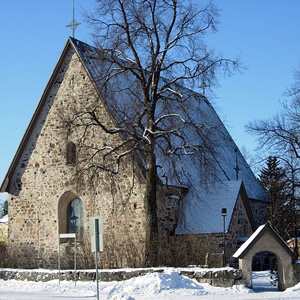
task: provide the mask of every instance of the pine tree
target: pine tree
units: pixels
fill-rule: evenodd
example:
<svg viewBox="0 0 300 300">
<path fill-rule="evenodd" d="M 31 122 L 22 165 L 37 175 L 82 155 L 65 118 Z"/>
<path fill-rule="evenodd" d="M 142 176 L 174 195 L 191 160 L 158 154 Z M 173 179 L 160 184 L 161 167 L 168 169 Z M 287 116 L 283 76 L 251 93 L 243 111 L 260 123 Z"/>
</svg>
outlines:
<svg viewBox="0 0 300 300">
<path fill-rule="evenodd" d="M 264 189 L 270 201 L 268 209 L 268 219 L 272 225 L 278 232 L 283 238 L 288 238 L 289 234 L 290 225 L 291 221 L 289 215 L 288 202 L 288 198 L 286 194 L 287 183 L 288 181 L 285 175 L 284 169 L 278 165 L 280 165 L 280 163 L 276 156 L 270 156 L 267 160 L 267 166 L 263 168 L 259 176 L 260 182 Z"/>
</svg>

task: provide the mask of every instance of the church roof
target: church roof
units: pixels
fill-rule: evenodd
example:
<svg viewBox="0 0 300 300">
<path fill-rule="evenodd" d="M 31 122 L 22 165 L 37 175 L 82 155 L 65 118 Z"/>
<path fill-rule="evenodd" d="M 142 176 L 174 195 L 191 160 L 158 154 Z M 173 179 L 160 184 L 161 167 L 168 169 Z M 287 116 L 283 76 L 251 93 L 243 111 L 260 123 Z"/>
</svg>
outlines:
<svg viewBox="0 0 300 300">
<path fill-rule="evenodd" d="M 198 99 L 196 106 L 189 108 L 189 113 L 193 119 L 205 122 L 206 128 L 218 128 L 213 131 L 212 138 L 215 142 L 214 145 L 215 153 L 211 159 L 215 162 L 216 173 L 210 182 L 203 182 L 204 175 L 203 170 L 197 161 L 197 157 L 187 155 L 181 167 L 184 175 L 179 182 L 170 180 L 169 184 L 185 186 L 189 191 L 185 197 L 185 212 L 182 213 L 188 225 L 188 232 L 195 233 L 199 231 L 199 227 L 202 232 L 222 232 L 222 219 L 220 216 L 220 208 L 225 207 L 227 208 L 229 218 L 235 204 L 242 180 L 249 198 L 261 201 L 267 201 L 266 197 L 262 189 L 247 163 L 233 140 L 212 106 L 206 98 L 184 87 L 180 87 L 182 93 L 188 93 Z M 88 73 L 93 81 L 100 95 L 103 95 L 103 80 L 101 80 L 101 73 L 110 67 L 102 63 L 100 65 L 97 53 L 97 49 L 87 44 L 73 38 L 69 38 L 60 58 L 48 83 L 36 110 L 23 138 L 5 179 L 1 186 L 1 191 L 7 191 L 8 183 L 22 155 L 22 152 L 27 143 L 41 112 L 54 79 L 70 47 L 74 49 L 79 56 Z M 110 102 L 108 97 L 103 97 L 109 110 L 118 123 L 119 117 L 115 109 L 116 106 L 124 105 L 124 96 L 122 99 L 114 98 L 118 103 Z M 159 155 L 156 156 L 159 164 L 164 166 L 167 173 L 171 172 L 167 162 Z M 124 82 L 129 78 L 121 78 L 118 84 L 128 85 L 132 82 Z M 177 230 L 183 232 L 183 226 Z M 171 173 L 169 178 L 175 178 Z M 187 138 L 194 139 L 193 135 Z M 212 218 L 217 220 L 212 223 Z M 211 222 L 211 225 L 204 225 Z M 123 92 L 126 93 L 125 87 Z"/>
<path fill-rule="evenodd" d="M 214 179 L 207 183 L 202 182 L 203 172 L 201 168 L 197 168 L 197 157 L 187 156 L 184 159 L 184 180 L 182 177 L 180 184 L 187 187 L 189 191 L 185 197 L 184 210 L 180 219 L 184 221 L 184 226 L 179 225 L 176 231 L 178 233 L 196 233 L 223 232 L 223 223 L 220 213 L 222 207 L 227 208 L 228 214 L 228 219 L 230 220 L 237 198 L 241 185 L 242 180 L 249 198 L 261 201 L 267 201 L 266 197 L 261 187 L 241 153 L 209 101 L 204 97 L 184 87 L 180 87 L 182 94 L 192 94 L 196 97 L 200 97 L 202 101 L 200 101 L 198 106 L 190 109 L 190 114 L 193 119 L 201 122 L 201 117 L 208 127 L 217 128 L 214 132 L 212 140 L 217 141 L 214 146 L 216 155 L 213 157 L 217 171 Z M 103 70 L 99 65 L 99 61 L 96 54 L 97 49 L 75 39 L 71 39 L 77 51 L 101 92 L 103 86 L 100 75 Z M 171 174 L 170 167 L 169 170 L 166 160 L 157 155 L 158 164 L 164 166 L 167 173 Z M 117 113 L 114 111 L 115 103 L 110 103 L 108 99 L 105 99 L 108 107 L 117 120 Z M 169 184 L 178 185 L 178 182 L 172 181 L 175 176 L 170 175 Z M 114 97 L 115 102 L 119 100 Z"/>
<path fill-rule="evenodd" d="M 184 209 L 186 218 L 185 222 L 180 222 L 176 232 L 177 234 L 192 233 L 218 233 L 223 232 L 223 218 L 221 214 L 222 208 L 227 208 L 227 214 L 225 218 L 225 230 L 228 231 L 235 206 L 240 194 L 253 230 L 255 229 L 253 218 L 249 205 L 247 195 L 246 195 L 242 181 L 238 180 L 239 181 L 229 181 L 221 182 L 211 185 L 206 189 L 199 190 L 199 198 L 195 197 L 192 198 L 191 202 L 186 205 Z"/>
</svg>

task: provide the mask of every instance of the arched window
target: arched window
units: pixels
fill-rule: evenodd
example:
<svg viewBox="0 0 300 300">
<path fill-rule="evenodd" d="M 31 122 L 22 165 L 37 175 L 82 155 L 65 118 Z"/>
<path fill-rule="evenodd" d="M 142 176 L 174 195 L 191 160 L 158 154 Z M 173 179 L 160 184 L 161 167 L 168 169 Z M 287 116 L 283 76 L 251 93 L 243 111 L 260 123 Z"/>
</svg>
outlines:
<svg viewBox="0 0 300 300">
<path fill-rule="evenodd" d="M 82 240 L 83 238 L 83 227 L 84 229 L 83 222 L 83 204 L 81 199 L 76 198 L 69 203 L 67 209 L 67 233 L 76 233 L 76 236 L 78 240 Z"/>
<path fill-rule="evenodd" d="M 69 142 L 67 145 L 66 154 L 66 161 L 68 165 L 71 164 L 75 164 L 77 160 L 76 150 L 76 146 L 73 142 Z"/>
<path fill-rule="evenodd" d="M 84 203 L 77 195 L 70 191 L 63 193 L 58 202 L 58 223 L 59 227 L 58 228 L 59 234 L 68 233 L 76 233 L 77 241 L 83 241 L 84 235 Z"/>
</svg>

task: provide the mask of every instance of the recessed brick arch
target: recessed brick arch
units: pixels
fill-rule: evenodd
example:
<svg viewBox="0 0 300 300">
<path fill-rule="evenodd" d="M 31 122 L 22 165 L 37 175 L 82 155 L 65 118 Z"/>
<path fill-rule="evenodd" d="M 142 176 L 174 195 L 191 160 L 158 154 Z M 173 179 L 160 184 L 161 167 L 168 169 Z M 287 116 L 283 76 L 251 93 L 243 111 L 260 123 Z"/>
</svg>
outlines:
<svg viewBox="0 0 300 300">
<path fill-rule="evenodd" d="M 277 261 L 278 273 L 278 290 L 284 290 L 296 284 L 296 280 L 293 269 L 293 261 L 295 258 L 294 254 L 288 246 L 274 230 L 268 222 L 267 224 L 260 226 L 252 235 L 236 252 L 233 257 L 239 259 L 239 267 L 243 273 L 243 278 L 247 286 L 251 288 L 253 287 L 252 278 L 252 260 L 255 254 L 263 251 L 267 251 L 272 252 L 275 256 Z"/>
</svg>

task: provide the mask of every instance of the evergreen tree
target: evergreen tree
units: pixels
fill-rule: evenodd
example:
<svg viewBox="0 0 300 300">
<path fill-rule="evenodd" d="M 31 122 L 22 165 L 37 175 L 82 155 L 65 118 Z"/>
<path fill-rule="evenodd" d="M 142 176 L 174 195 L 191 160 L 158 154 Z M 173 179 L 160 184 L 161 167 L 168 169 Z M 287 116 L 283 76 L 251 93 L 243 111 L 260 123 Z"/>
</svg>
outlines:
<svg viewBox="0 0 300 300">
<path fill-rule="evenodd" d="M 283 238 L 288 238 L 291 224 L 291 220 L 289 217 L 289 208 L 288 198 L 286 192 L 287 185 L 288 181 L 283 168 L 279 166 L 280 164 L 279 160 L 274 156 L 269 156 L 267 160 L 267 166 L 263 168 L 259 176 L 260 182 L 264 189 L 270 201 L 268 209 L 268 219 L 272 225 L 278 232 Z"/>
<path fill-rule="evenodd" d="M 1 218 L 6 215 L 8 214 L 8 203 L 6 200 L 2 205 L 1 207 L 0 205 L 0 218 Z"/>
<path fill-rule="evenodd" d="M 8 213 L 8 201 L 5 201 L 3 205 L 3 211 L 2 209 L 3 216 L 7 215 Z"/>
</svg>

